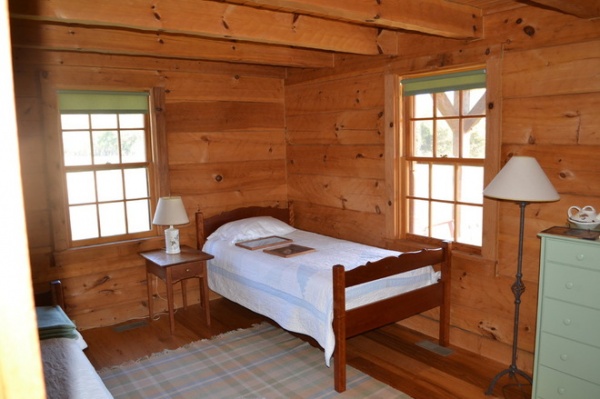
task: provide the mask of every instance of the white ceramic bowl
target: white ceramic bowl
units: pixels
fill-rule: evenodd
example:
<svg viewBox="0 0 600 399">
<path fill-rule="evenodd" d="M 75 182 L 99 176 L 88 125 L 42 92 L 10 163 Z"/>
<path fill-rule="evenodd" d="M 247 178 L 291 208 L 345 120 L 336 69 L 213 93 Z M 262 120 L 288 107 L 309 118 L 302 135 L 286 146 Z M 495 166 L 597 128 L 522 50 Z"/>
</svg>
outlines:
<svg viewBox="0 0 600 399">
<path fill-rule="evenodd" d="M 571 219 L 567 219 L 572 228 L 582 229 L 587 230 L 595 230 L 599 228 L 600 226 L 600 220 L 593 220 L 588 222 L 576 221 Z"/>
</svg>

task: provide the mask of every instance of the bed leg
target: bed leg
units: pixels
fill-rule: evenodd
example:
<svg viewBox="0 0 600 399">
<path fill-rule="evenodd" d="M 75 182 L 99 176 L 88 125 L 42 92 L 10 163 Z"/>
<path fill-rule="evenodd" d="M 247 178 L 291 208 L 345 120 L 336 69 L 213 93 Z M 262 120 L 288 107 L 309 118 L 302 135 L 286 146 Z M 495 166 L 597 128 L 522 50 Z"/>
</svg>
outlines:
<svg viewBox="0 0 600 399">
<path fill-rule="evenodd" d="M 334 387 L 337 392 L 344 392 L 346 389 L 346 334 L 345 311 L 345 279 L 343 266 L 338 265 L 333 267 L 333 327 L 335 338 L 334 363 Z"/>
<path fill-rule="evenodd" d="M 451 281 L 451 261 L 452 243 L 447 241 L 442 243 L 442 247 L 444 248 L 444 258 L 441 265 L 443 289 L 443 302 L 440 308 L 440 324 L 439 337 L 440 345 L 445 347 L 449 346 L 450 322 L 450 315 L 451 293 L 450 287 Z"/>
</svg>

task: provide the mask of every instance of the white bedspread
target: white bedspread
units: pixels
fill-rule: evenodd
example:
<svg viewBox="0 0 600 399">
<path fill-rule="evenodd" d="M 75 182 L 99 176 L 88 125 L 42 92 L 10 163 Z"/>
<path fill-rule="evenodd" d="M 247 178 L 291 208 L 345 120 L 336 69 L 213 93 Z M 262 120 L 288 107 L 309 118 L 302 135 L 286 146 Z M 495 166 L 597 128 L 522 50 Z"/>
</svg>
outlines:
<svg viewBox="0 0 600 399">
<path fill-rule="evenodd" d="M 328 237 L 300 230 L 284 235 L 296 244 L 315 248 L 316 251 L 289 258 L 283 258 L 265 253 L 261 250 L 251 251 L 224 240 L 212 239 L 207 241 L 203 250 L 215 256 L 208 263 L 208 281 L 211 289 L 229 299 L 274 320 L 285 329 L 311 336 L 325 349 L 325 362 L 329 366 L 335 343 L 332 322 L 333 318 L 332 297 L 332 267 L 337 264 L 343 264 L 347 270 L 389 256 L 396 256 L 400 253 Z M 346 293 L 347 309 L 429 285 L 438 281 L 439 275 L 431 266 L 372 282 L 349 288 Z"/>
<path fill-rule="evenodd" d="M 81 345 L 76 339 L 64 338 L 53 338 L 40 341 L 42 359 L 46 386 L 47 398 L 52 399 L 108 399 L 113 397 L 81 349 Z"/>
</svg>

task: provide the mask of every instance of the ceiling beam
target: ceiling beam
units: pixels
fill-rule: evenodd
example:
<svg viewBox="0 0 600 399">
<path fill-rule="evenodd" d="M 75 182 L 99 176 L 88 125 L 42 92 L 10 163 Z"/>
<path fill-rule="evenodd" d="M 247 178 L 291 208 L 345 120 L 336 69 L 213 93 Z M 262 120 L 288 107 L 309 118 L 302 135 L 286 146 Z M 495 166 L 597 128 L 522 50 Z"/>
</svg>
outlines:
<svg viewBox="0 0 600 399">
<path fill-rule="evenodd" d="M 389 0 L 379 1 L 375 0 L 365 1 L 329 0 L 222 0 L 227 3 L 238 4 L 312 15 L 325 18 L 343 20 L 348 22 L 372 25 L 387 29 L 401 29 L 458 39 L 482 38 L 483 30 L 482 10 L 472 6 L 454 3 L 443 0 Z"/>
<path fill-rule="evenodd" d="M 57 22 L 95 26 L 109 26 L 157 32 L 164 32 L 203 37 L 256 42 L 284 46 L 291 46 L 368 55 L 382 54 L 395 55 L 397 46 L 388 46 L 379 44 L 380 29 L 332 20 L 327 20 L 311 16 L 254 8 L 214 1 L 198 0 L 101 0 L 101 2 L 74 0 L 10 0 L 10 11 L 12 19 L 35 19 L 51 22 Z"/>
<path fill-rule="evenodd" d="M 277 46 L 268 46 L 260 44 L 199 38 L 159 32 L 155 33 L 103 27 L 91 27 L 76 25 L 71 26 L 63 24 L 29 20 L 12 20 L 11 24 L 13 48 L 31 48 L 47 50 L 78 51 L 106 54 L 114 54 L 196 60 L 207 60 L 293 67 L 315 68 L 334 67 L 334 57 L 332 53 L 320 51 Z"/>
<path fill-rule="evenodd" d="M 570 1 L 562 0 L 532 0 L 528 2 L 544 6 L 575 16 L 586 19 L 591 19 L 600 18 L 600 0 L 568 0 Z"/>
</svg>

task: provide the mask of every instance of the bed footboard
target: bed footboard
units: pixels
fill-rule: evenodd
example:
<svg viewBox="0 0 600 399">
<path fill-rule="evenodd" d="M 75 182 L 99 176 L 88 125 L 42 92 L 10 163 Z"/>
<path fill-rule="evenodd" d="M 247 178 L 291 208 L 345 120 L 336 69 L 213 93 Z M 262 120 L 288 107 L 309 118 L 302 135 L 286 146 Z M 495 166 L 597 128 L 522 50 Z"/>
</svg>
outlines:
<svg viewBox="0 0 600 399">
<path fill-rule="evenodd" d="M 405 253 L 395 257 L 390 257 L 374 262 L 370 262 L 362 266 L 346 272 L 341 264 L 333 267 L 333 297 L 334 307 L 333 326 L 335 337 L 334 364 L 334 386 L 337 392 L 344 392 L 346 388 L 346 339 L 359 334 L 409 317 L 439 306 L 440 310 L 440 318 L 439 337 L 440 345 L 445 346 L 449 345 L 450 286 L 450 263 L 451 243 L 444 242 L 440 248 L 424 249 L 420 251 Z M 345 289 L 349 287 L 430 265 L 440 265 L 441 279 L 435 284 L 346 311 Z"/>
</svg>

